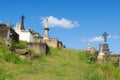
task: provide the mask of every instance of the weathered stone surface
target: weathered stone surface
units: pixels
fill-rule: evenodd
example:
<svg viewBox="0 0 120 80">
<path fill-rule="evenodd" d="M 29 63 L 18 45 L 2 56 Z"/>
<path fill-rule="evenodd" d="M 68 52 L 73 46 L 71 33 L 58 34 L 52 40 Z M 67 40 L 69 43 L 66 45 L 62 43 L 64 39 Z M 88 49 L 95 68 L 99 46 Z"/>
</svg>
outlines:
<svg viewBox="0 0 120 80">
<path fill-rule="evenodd" d="M 27 55 L 28 53 L 27 49 L 15 49 L 15 53 L 17 53 L 23 55 Z"/>
<path fill-rule="evenodd" d="M 43 43 L 27 43 L 27 47 L 28 49 L 32 49 L 34 52 L 34 53 L 38 54 L 43 53 L 47 54 L 49 50 L 49 46 L 48 48 L 47 44 Z"/>
<path fill-rule="evenodd" d="M 105 53 L 109 53 L 109 47 L 108 43 L 103 43 L 103 50 L 101 50 Z"/>
<path fill-rule="evenodd" d="M 44 35 L 43 39 L 45 40 L 49 40 L 49 36 L 48 31 L 49 31 L 48 24 L 48 19 L 46 19 L 46 25 L 44 29 L 45 31 L 44 30 Z"/>
<path fill-rule="evenodd" d="M 13 29 L 8 27 L 8 26 L 4 24 L 0 24 L 0 38 L 4 40 L 5 41 L 11 39 L 15 41 L 18 41 L 19 40 L 19 36 Z"/>
<path fill-rule="evenodd" d="M 96 52 L 96 49 L 93 47 L 91 47 L 90 50 L 90 54 L 92 54 Z"/>
<path fill-rule="evenodd" d="M 97 59 L 100 60 L 104 60 L 105 58 L 105 54 L 103 52 L 99 52 L 98 57 Z"/>
</svg>

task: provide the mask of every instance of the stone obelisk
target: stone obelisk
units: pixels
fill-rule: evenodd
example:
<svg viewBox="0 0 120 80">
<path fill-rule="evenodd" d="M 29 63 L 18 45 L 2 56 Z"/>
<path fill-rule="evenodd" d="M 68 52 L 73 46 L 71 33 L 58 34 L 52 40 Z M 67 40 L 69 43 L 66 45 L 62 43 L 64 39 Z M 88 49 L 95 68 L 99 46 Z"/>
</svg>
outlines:
<svg viewBox="0 0 120 80">
<path fill-rule="evenodd" d="M 46 21 L 44 31 L 44 35 L 43 39 L 45 40 L 49 40 L 49 36 L 48 31 L 49 31 L 48 24 L 48 19 L 46 19 Z"/>
</svg>

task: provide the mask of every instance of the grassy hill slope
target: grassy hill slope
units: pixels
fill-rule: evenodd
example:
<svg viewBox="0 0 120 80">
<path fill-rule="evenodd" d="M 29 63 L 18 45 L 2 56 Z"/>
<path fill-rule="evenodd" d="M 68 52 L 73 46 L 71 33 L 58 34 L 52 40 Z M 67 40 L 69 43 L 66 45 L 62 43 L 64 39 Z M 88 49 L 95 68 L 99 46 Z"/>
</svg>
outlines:
<svg viewBox="0 0 120 80">
<path fill-rule="evenodd" d="M 47 56 L 44 56 L 44 55 L 38 59 L 31 61 L 27 60 L 21 61 L 18 63 L 10 62 L 3 60 L 0 61 L 0 80 L 119 80 L 120 76 L 120 69 L 116 68 L 112 66 L 112 67 L 108 65 L 91 64 L 87 62 L 88 60 L 85 56 L 85 52 L 81 51 L 73 50 L 60 49 L 62 48 L 56 49 L 52 48 L 51 47 L 50 52 Z M 0 49 L 0 54 L 2 53 Z"/>
</svg>

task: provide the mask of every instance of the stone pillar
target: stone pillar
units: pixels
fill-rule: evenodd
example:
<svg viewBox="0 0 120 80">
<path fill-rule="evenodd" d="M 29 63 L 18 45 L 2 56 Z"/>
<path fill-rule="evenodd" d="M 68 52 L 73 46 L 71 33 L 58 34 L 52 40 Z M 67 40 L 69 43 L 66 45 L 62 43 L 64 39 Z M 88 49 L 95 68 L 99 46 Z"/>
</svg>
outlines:
<svg viewBox="0 0 120 80">
<path fill-rule="evenodd" d="M 20 18 L 22 19 L 21 26 L 21 30 L 25 30 L 24 25 L 24 19 L 25 19 L 24 15 Z"/>
<path fill-rule="evenodd" d="M 46 25 L 44 29 L 44 35 L 43 39 L 45 40 L 49 40 L 49 36 L 48 31 L 49 31 L 48 24 L 48 19 L 46 19 Z"/>
</svg>

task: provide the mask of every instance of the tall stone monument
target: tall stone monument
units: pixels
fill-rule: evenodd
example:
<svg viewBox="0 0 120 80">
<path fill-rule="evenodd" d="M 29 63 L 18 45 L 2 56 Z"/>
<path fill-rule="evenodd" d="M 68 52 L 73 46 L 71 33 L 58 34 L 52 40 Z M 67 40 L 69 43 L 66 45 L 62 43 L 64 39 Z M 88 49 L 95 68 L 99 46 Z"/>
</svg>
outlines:
<svg viewBox="0 0 120 80">
<path fill-rule="evenodd" d="M 49 40 L 49 36 L 48 31 L 49 31 L 48 24 L 48 19 L 46 19 L 46 24 L 44 29 L 45 31 L 44 30 L 44 35 L 43 39 L 45 40 Z"/>
<path fill-rule="evenodd" d="M 90 43 L 91 42 L 88 42 L 88 46 L 87 51 L 90 51 L 91 48 Z"/>
<path fill-rule="evenodd" d="M 25 19 L 24 15 L 20 18 L 22 19 L 21 26 L 21 30 L 25 30 L 24 25 L 24 19 Z"/>
<path fill-rule="evenodd" d="M 103 37 L 104 35 L 104 40 L 103 47 L 102 51 L 105 53 L 109 53 L 109 44 L 107 42 L 107 36 L 108 36 L 107 32 L 104 32 Z"/>
</svg>

